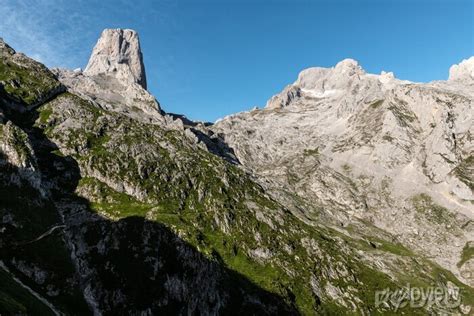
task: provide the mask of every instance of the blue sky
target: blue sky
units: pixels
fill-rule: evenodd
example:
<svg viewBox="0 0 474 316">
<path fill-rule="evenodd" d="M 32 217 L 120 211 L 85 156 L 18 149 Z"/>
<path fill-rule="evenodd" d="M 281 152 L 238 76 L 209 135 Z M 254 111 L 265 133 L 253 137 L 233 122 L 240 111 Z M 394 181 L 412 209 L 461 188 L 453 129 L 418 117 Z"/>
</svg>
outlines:
<svg viewBox="0 0 474 316">
<path fill-rule="evenodd" d="M 393 71 L 398 78 L 416 81 L 446 80 L 450 66 L 474 54 L 474 0 L 429 0 L 289 1 L 265 0 L 219 1 L 104 1 L 34 0 L 0 0 L 0 35 L 13 47 L 43 62 L 50 67 L 57 66 L 71 68 L 84 67 L 97 38 L 104 28 L 133 28 L 139 32 L 145 60 L 149 89 L 158 99 L 166 111 L 184 114 L 193 119 L 211 121 L 229 114 L 264 105 L 268 99 L 294 80 L 302 69 L 313 66 L 331 67 L 340 60 L 349 57 L 356 59 L 367 72 Z"/>
</svg>

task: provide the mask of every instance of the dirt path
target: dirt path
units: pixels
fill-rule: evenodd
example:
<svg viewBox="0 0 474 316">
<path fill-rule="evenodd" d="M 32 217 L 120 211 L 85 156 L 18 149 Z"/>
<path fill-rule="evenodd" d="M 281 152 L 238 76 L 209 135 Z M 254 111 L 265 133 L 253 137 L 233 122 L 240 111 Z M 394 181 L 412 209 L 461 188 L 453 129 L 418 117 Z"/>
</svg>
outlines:
<svg viewBox="0 0 474 316">
<path fill-rule="evenodd" d="M 48 230 L 36 238 L 30 241 L 23 243 L 19 244 L 22 245 L 24 245 L 33 243 L 38 241 L 50 235 L 56 230 L 61 228 L 65 228 L 65 225 L 58 225 L 52 227 Z"/>
</svg>

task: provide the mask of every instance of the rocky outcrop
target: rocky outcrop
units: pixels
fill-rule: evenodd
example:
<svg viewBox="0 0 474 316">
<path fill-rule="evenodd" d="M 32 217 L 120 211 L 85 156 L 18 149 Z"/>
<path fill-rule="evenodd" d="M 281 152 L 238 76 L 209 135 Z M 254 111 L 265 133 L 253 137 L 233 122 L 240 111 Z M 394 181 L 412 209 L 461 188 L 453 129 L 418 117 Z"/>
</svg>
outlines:
<svg viewBox="0 0 474 316">
<path fill-rule="evenodd" d="M 449 71 L 449 81 L 455 81 L 464 83 L 469 84 L 474 84 L 474 56 L 470 58 L 465 60 L 464 60 L 460 63 L 452 66 Z"/>
<path fill-rule="evenodd" d="M 57 81 L 53 73 L 42 64 L 22 54 L 17 52 L 9 46 L 0 37 L 0 101 L 9 107 L 9 109 L 18 112 L 28 111 L 34 108 L 66 90 L 61 83 Z M 28 71 L 33 71 L 36 76 L 27 76 Z"/>
<path fill-rule="evenodd" d="M 84 73 L 89 76 L 103 75 L 112 76 L 125 83 L 137 83 L 146 90 L 147 88 L 145 69 L 138 35 L 134 30 L 126 29 L 105 29 L 102 33 L 91 55 Z"/>
<path fill-rule="evenodd" d="M 72 92 L 105 109 L 115 111 L 145 122 L 153 122 L 161 125 L 165 121 L 159 103 L 146 89 L 146 75 L 138 35 L 135 31 L 127 29 L 106 29 L 102 33 L 90 57 L 89 62 L 85 70 L 77 69 L 72 71 L 65 69 L 52 69 L 61 82 Z"/>
</svg>

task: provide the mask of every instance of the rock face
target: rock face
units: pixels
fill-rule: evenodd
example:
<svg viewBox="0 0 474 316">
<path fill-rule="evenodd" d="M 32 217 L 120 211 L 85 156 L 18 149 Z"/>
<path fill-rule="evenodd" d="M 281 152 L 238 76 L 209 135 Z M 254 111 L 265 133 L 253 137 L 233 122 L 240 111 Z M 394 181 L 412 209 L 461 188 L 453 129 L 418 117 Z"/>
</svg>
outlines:
<svg viewBox="0 0 474 316">
<path fill-rule="evenodd" d="M 158 102 L 146 89 L 146 77 L 138 34 L 134 30 L 124 29 L 106 29 L 102 33 L 90 57 L 89 62 L 85 70 L 77 69 L 72 71 L 65 69 L 52 69 L 60 81 L 71 91 L 92 102 L 96 103 L 103 108 L 122 113 L 139 120 L 145 121 L 164 122 L 164 118 Z"/>
<path fill-rule="evenodd" d="M 0 78 L 0 89 L 5 90 L 9 94 L 4 94 L 1 100 L 5 105 L 19 109 L 22 111 L 29 110 L 43 103 L 57 94 L 65 91 L 65 87 L 59 82 L 56 79 L 52 72 L 43 65 L 33 61 L 23 54 L 17 52 L 9 46 L 0 37 L 0 71 L 2 72 Z M 30 68 L 36 73 L 35 79 L 24 75 L 24 70 Z M 9 71 L 6 71 L 7 67 Z"/>
<path fill-rule="evenodd" d="M 474 299 L 474 290 L 459 280 L 470 282 L 474 263 L 472 233 L 474 226 L 465 207 L 472 198 L 472 96 L 463 84 L 436 83 L 428 85 L 417 85 L 395 79 L 393 74 L 369 75 L 353 60 L 344 60 L 332 69 L 313 68 L 305 71 L 264 109 L 231 116 L 212 126 L 192 122 L 181 116 L 162 113 L 156 101 L 141 85 L 119 76 L 116 70 L 101 72 L 55 70 L 56 77 L 42 65 L 0 44 L 0 144 L 0 314 L 83 315 L 234 315 L 326 315 L 403 313 L 409 315 L 469 313 Z M 460 289 L 458 304 L 443 306 L 428 304 L 418 309 L 408 304 L 397 306 L 373 301 L 382 290 L 405 288 L 407 281 L 424 289 Z"/>
<path fill-rule="evenodd" d="M 463 82 L 467 84 L 474 84 L 474 56 L 470 58 L 465 60 L 464 60 L 459 64 L 454 65 L 450 68 L 449 75 L 449 79 L 450 81 L 454 81 Z"/>
<path fill-rule="evenodd" d="M 105 29 L 102 33 L 97 43 L 94 48 L 84 73 L 91 76 L 102 74 L 113 76 L 125 83 L 133 82 L 138 84 L 147 89 L 145 68 L 143 63 L 143 59 L 138 35 L 134 30 L 126 29 Z"/>
<path fill-rule="evenodd" d="M 474 89 L 469 88 L 474 62 L 474 57 L 450 68 L 450 80 L 425 84 L 413 83 L 396 79 L 392 73 L 368 74 L 353 60 L 345 59 L 332 68 L 310 68 L 302 71 L 295 82 L 269 100 L 265 109 L 231 115 L 217 122 L 212 128 L 213 132 L 221 136 L 234 152 L 238 160 L 278 198 L 285 199 L 285 192 L 293 192 L 303 199 L 329 213 L 344 225 L 352 225 L 360 220 L 369 221 L 377 227 L 394 235 L 407 246 L 432 258 L 474 286 L 474 278 L 466 272 L 460 259 L 468 242 L 474 240 L 474 227 L 470 224 L 474 219 L 473 203 L 474 121 Z M 312 212 L 307 209 L 302 211 L 307 216 Z"/>
</svg>

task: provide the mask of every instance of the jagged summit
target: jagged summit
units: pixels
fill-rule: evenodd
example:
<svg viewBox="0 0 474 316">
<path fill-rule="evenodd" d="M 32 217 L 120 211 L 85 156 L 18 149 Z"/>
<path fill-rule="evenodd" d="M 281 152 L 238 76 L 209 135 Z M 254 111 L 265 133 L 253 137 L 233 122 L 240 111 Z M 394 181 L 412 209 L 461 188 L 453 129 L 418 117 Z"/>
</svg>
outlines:
<svg viewBox="0 0 474 316">
<path fill-rule="evenodd" d="M 449 81 L 456 81 L 470 83 L 474 83 L 474 56 L 464 60 L 458 64 L 455 64 L 450 68 L 449 73 Z"/>
<path fill-rule="evenodd" d="M 145 69 L 142 56 L 138 34 L 136 31 L 129 29 L 105 29 L 102 33 L 97 43 L 94 48 L 84 73 L 87 75 L 95 75 L 104 74 L 111 75 L 124 82 L 134 82 L 140 84 L 145 90 L 147 87 Z"/>
<path fill-rule="evenodd" d="M 350 77 L 354 75 L 362 75 L 366 73 L 356 60 L 348 58 L 339 62 L 333 67 L 329 68 L 315 67 L 308 68 L 301 71 L 296 82 L 300 87 L 308 89 L 314 88 L 317 82 L 322 79 L 326 79 L 330 76 L 337 80 Z"/>
<path fill-rule="evenodd" d="M 349 75 L 359 74 L 364 74 L 365 72 L 356 60 L 348 58 L 343 60 L 336 64 L 335 69 L 336 72 L 338 72 Z"/>
<path fill-rule="evenodd" d="M 54 71 L 59 80 L 67 87 L 69 91 L 79 95 L 83 98 L 98 104 L 103 108 L 123 113 L 143 121 L 163 121 L 159 102 L 146 90 L 147 84 L 143 59 L 137 32 L 129 29 L 105 29 L 102 33 L 94 48 L 86 68 L 83 73 L 79 68 L 73 71 L 65 69 L 55 69 Z"/>
<path fill-rule="evenodd" d="M 393 83 L 397 81 L 392 73 L 386 73 L 384 72 L 380 75 L 368 74 L 359 64 L 356 60 L 348 58 L 339 62 L 332 68 L 313 67 L 305 69 L 300 72 L 296 81 L 292 84 L 286 87 L 283 92 L 271 98 L 267 103 L 266 108 L 282 108 L 294 104 L 293 100 L 297 99 L 301 96 L 311 98 L 316 100 L 324 98 L 338 99 L 340 100 L 345 99 L 347 104 L 352 104 L 356 95 L 361 90 L 371 90 L 371 98 L 376 99 L 380 97 L 384 90 L 389 89 L 393 87 Z"/>
</svg>

